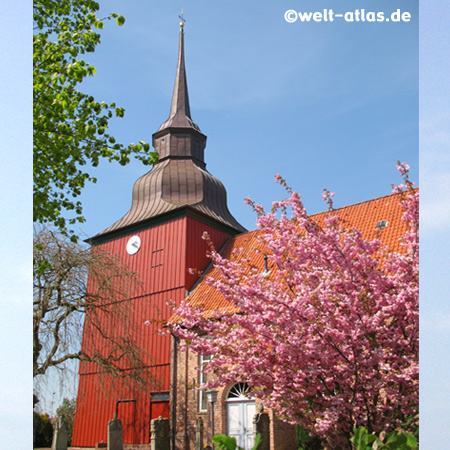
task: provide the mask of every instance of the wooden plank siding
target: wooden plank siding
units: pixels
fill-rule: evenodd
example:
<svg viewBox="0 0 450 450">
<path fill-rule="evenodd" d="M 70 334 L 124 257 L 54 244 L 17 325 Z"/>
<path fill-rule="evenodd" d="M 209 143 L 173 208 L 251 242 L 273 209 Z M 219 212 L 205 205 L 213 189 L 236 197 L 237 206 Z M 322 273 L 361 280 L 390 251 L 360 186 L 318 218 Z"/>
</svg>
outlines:
<svg viewBox="0 0 450 450">
<path fill-rule="evenodd" d="M 109 314 L 99 315 L 103 332 L 114 333 L 118 336 L 127 333 L 145 354 L 145 375 L 150 382 L 148 390 L 144 392 L 133 384 L 129 385 L 113 376 L 105 374 L 99 366 L 93 363 L 81 362 L 79 369 L 80 377 L 72 445 L 79 447 L 93 447 L 98 443 L 107 442 L 107 423 L 113 416 L 118 400 L 135 399 L 132 403 L 119 403 L 118 416 L 124 425 L 124 443 L 135 444 L 149 444 L 151 415 L 164 414 L 168 417 L 169 407 L 168 402 L 152 402 L 152 393 L 170 391 L 170 337 L 157 334 L 158 324 L 153 324 L 148 327 L 144 325 L 145 320 L 155 318 L 168 319 L 173 313 L 167 303 L 171 301 L 179 304 L 199 276 L 188 273 L 190 268 L 204 270 L 209 263 L 206 253 L 208 248 L 206 241 L 201 238 L 206 230 L 216 248 L 221 248 L 231 235 L 186 215 L 166 223 L 162 223 L 109 240 L 94 247 L 118 256 L 121 262 L 138 275 L 142 285 L 132 287 L 129 297 L 123 301 L 128 315 L 126 323 L 112 323 Z M 103 355 L 107 356 L 112 347 L 86 319 L 83 338 L 83 348 L 87 351 L 100 348 Z M 126 251 L 126 243 L 133 234 L 141 237 L 141 247 L 135 255 L 129 255 Z M 131 367 L 125 358 L 120 366 L 124 371 Z"/>
</svg>

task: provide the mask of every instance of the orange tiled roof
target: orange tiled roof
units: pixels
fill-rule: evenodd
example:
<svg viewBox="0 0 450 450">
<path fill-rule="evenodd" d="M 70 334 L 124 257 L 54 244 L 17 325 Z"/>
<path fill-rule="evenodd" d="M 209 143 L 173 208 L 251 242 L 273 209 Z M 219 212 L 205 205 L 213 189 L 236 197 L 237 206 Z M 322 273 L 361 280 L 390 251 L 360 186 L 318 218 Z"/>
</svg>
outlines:
<svg viewBox="0 0 450 450">
<path fill-rule="evenodd" d="M 401 252 L 400 239 L 405 233 L 407 226 L 401 219 L 404 211 L 400 205 L 400 194 L 393 194 L 333 210 L 309 216 L 319 224 L 323 224 L 326 216 L 331 214 L 339 216 L 351 228 L 359 229 L 362 233 L 364 239 L 381 239 L 382 243 L 393 251 Z M 203 308 L 205 318 L 211 317 L 214 312 L 220 311 L 226 314 L 237 312 L 236 308 L 226 300 L 221 293 L 206 283 L 206 279 L 211 277 L 217 280 L 220 276 L 220 271 L 211 266 L 190 293 L 186 300 L 193 306 Z M 228 259 L 235 260 L 249 257 L 249 267 L 255 267 L 264 268 L 264 252 L 259 250 L 264 250 L 264 245 L 258 240 L 261 230 L 256 230 L 244 233 L 229 239 L 221 254 Z M 377 229 L 377 222 L 383 220 L 389 222 L 385 228 Z M 180 317 L 174 315 L 170 320 L 175 323 L 180 321 Z M 237 255 L 232 252 L 236 249 L 241 249 Z"/>
</svg>

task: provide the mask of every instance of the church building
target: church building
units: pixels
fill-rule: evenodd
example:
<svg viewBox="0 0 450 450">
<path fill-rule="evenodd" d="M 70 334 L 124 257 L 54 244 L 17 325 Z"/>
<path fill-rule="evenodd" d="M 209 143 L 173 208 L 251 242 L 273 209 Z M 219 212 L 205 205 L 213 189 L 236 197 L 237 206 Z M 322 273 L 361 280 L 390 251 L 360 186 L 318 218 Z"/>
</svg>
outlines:
<svg viewBox="0 0 450 450">
<path fill-rule="evenodd" d="M 266 430 L 269 442 L 263 447 L 272 450 L 298 450 L 294 427 L 282 421 L 270 410 L 265 410 L 260 401 L 251 398 L 249 386 L 244 382 L 237 382 L 215 389 L 216 398 L 214 403 L 208 402 L 208 391 L 197 389 L 201 384 L 206 382 L 209 375 L 203 372 L 203 367 L 212 358 L 194 354 L 186 344 L 185 349 L 174 352 L 172 363 L 174 369 L 172 373 L 176 375 L 171 384 L 171 397 L 175 411 L 171 424 L 173 435 L 174 449 L 181 450 L 199 448 L 195 446 L 200 421 L 203 427 L 203 442 L 211 442 L 212 427 L 215 434 L 219 433 L 235 437 L 239 446 L 246 450 L 252 449 L 256 423 L 265 416 Z M 401 239 L 407 229 L 407 225 L 402 219 L 404 211 L 400 204 L 401 195 L 394 194 L 309 216 L 315 222 L 322 226 L 327 215 L 337 216 L 351 228 L 360 230 L 363 238 L 369 240 L 377 238 L 392 251 L 402 253 Z M 266 256 L 268 252 L 259 238 L 263 233 L 259 230 L 254 230 L 231 237 L 220 252 L 223 257 L 233 262 L 246 261 L 245 267 L 257 269 L 266 276 L 273 276 L 277 269 Z M 228 302 L 222 294 L 208 283 L 207 279 L 220 280 L 222 275 L 220 270 L 211 265 L 190 293 L 186 300 L 193 308 L 200 308 L 204 318 L 215 320 L 219 317 L 237 313 L 236 306 Z M 174 314 L 170 322 L 184 326 L 181 318 Z"/>
<path fill-rule="evenodd" d="M 116 414 L 122 420 L 124 444 L 130 448 L 150 449 L 150 420 L 161 417 L 170 419 L 172 450 L 192 450 L 199 448 L 197 426 L 200 418 L 204 428 L 201 447 L 211 442 L 211 405 L 207 400 L 205 392 L 197 389 L 205 379 L 201 369 L 206 360 L 178 348 L 176 339 L 158 334 L 158 324 L 142 325 L 146 319 L 157 317 L 168 322 L 174 312 L 167 302 L 177 305 L 184 299 L 204 306 L 205 311 L 226 311 L 229 306 L 220 294 L 188 270 L 194 268 L 213 276 L 217 276 L 207 256 L 208 245 L 201 236 L 207 231 L 215 248 L 223 250 L 225 256 L 233 256 L 233 249 L 240 248 L 254 266 L 268 270 L 262 253 L 252 251 L 259 246 L 258 230 L 248 232 L 228 211 L 226 190 L 222 183 L 207 171 L 205 159 L 206 137 L 191 117 L 184 54 L 184 30 L 180 23 L 178 62 L 169 117 L 153 135 L 153 145 L 160 158 L 150 171 L 139 178 L 133 186 L 131 208 L 122 218 L 90 239 L 91 246 L 118 256 L 124 265 L 137 274 L 142 283 L 125 301 L 131 317 L 131 326 L 136 344 L 146 351 L 144 376 L 154 381 L 148 393 L 135 385 L 115 380 L 98 365 L 81 361 L 79 369 L 79 385 L 72 446 L 90 448 L 106 446 L 108 421 Z M 250 450 L 253 442 L 253 420 L 256 413 L 268 413 L 270 420 L 270 449 L 275 450 L 296 450 L 294 429 L 276 418 L 271 411 L 263 411 L 248 395 L 247 383 L 237 383 L 219 390 L 214 408 L 215 432 L 236 436 L 244 450 Z M 378 237 L 395 250 L 395 243 L 405 230 L 398 199 L 393 195 L 342 208 L 336 212 L 349 223 L 362 231 L 365 238 Z M 94 342 L 101 343 L 102 335 L 86 321 L 82 346 L 88 352 Z M 131 366 L 123 365 L 123 371 L 131 370 Z M 376 227 L 381 220 L 386 227 Z M 316 219 L 323 220 L 324 213 Z"/>
</svg>

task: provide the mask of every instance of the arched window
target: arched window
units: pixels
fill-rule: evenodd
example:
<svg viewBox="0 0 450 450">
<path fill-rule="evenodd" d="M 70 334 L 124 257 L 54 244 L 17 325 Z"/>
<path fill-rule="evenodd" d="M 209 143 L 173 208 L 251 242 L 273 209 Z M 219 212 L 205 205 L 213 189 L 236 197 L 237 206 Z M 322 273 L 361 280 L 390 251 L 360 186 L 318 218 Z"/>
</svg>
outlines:
<svg viewBox="0 0 450 450">
<path fill-rule="evenodd" d="M 227 401 L 230 400 L 240 400 L 242 401 L 249 400 L 248 395 L 250 389 L 247 383 L 237 383 L 231 387 L 228 393 L 227 397 Z"/>
</svg>

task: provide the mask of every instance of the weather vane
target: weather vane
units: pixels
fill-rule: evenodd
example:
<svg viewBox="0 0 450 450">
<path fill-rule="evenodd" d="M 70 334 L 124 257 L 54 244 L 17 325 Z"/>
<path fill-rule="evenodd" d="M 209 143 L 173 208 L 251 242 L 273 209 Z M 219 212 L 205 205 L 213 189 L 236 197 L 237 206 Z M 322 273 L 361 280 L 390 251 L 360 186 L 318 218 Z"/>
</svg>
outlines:
<svg viewBox="0 0 450 450">
<path fill-rule="evenodd" d="M 181 18 L 180 27 L 183 28 L 184 26 L 185 20 L 183 16 L 183 7 L 181 10 L 181 15 L 179 15 L 180 20 Z"/>
</svg>

